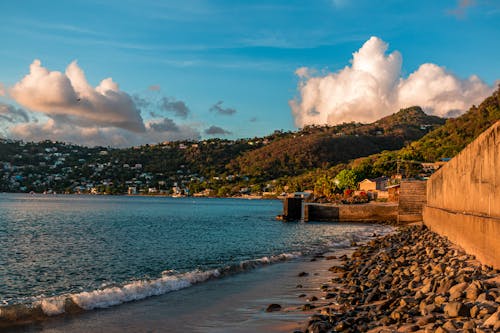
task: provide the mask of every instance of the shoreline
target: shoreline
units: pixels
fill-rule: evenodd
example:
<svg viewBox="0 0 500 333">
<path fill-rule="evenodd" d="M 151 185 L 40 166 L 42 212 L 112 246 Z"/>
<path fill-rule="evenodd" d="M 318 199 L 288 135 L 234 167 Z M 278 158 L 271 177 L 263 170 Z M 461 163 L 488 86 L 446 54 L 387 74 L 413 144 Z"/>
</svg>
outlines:
<svg viewBox="0 0 500 333">
<path fill-rule="evenodd" d="M 103 331 L 97 323 L 106 328 L 106 332 L 118 332 L 122 330 L 124 323 L 128 323 L 139 332 L 146 332 L 150 328 L 177 328 L 184 325 L 185 331 L 192 331 L 189 320 L 193 313 L 206 314 L 205 318 L 200 318 L 196 326 L 198 331 L 206 331 L 198 328 L 211 325 L 207 318 L 216 318 L 217 327 L 210 327 L 210 332 L 239 332 L 260 331 L 285 333 L 290 331 L 290 327 L 299 327 L 301 322 L 307 319 L 309 313 L 295 310 L 302 305 L 303 298 L 299 297 L 302 293 L 317 292 L 316 284 L 321 285 L 329 281 L 329 266 L 340 261 L 325 259 L 324 251 L 333 251 L 336 256 L 351 253 L 355 249 L 349 246 L 349 241 L 311 252 L 307 255 L 283 261 L 279 260 L 273 265 L 260 265 L 255 269 L 246 269 L 248 264 L 243 265 L 244 272 L 237 274 L 229 274 L 217 279 L 211 279 L 205 283 L 195 284 L 188 288 L 136 301 L 124 303 L 118 306 L 98 309 L 91 311 L 84 311 L 72 302 L 64 302 L 59 304 L 65 308 L 65 313 L 53 316 L 45 316 L 38 310 L 33 318 L 19 308 L 12 315 L 4 314 L 11 318 L 10 323 L 4 321 L 1 329 L 18 332 L 37 332 L 41 331 L 58 332 L 70 331 L 77 332 L 86 332 L 85 326 L 92 325 L 95 329 Z M 287 304 L 279 314 L 265 312 L 269 302 L 283 302 Z M 373 239 L 375 235 L 370 233 L 363 236 L 355 236 L 356 241 Z M 246 324 L 238 326 L 230 321 L 238 317 Z M 303 271 L 312 272 L 307 276 L 300 276 Z M 150 318 L 161 314 L 162 318 L 158 320 Z M 216 302 L 219 309 L 215 309 L 210 302 Z M 232 313 L 230 320 L 225 317 L 225 313 Z M 200 303 L 199 297 L 209 300 Z M 22 318 L 26 315 L 32 319 Z M 303 286 L 297 288 L 298 283 Z"/>
<path fill-rule="evenodd" d="M 398 228 L 395 233 L 376 238 L 357 248 L 350 257 L 344 256 L 341 264 L 330 267 L 332 285 L 319 286 L 320 292 L 306 297 L 314 300 L 304 309 L 311 314 L 308 320 L 298 327 L 293 332 L 414 332 L 496 332 L 500 330 L 500 272 L 480 263 L 444 238 L 430 231 L 424 226 L 411 226 Z"/>
<path fill-rule="evenodd" d="M 346 248 L 335 248 L 298 259 L 260 268 L 256 270 L 214 280 L 175 292 L 110 308 L 60 316 L 33 325 L 12 327 L 14 332 L 84 332 L 90 329 L 105 332 L 119 332 L 129 327 L 136 332 L 146 332 L 152 329 L 164 329 L 205 332 L 248 332 L 261 331 L 278 333 L 293 332 L 441 332 L 494 332 L 500 330 L 500 272 L 482 265 L 443 238 L 421 226 L 399 227 L 387 235 L 368 239 L 365 243 Z M 278 304 L 279 308 L 268 308 L 271 304 Z"/>
</svg>

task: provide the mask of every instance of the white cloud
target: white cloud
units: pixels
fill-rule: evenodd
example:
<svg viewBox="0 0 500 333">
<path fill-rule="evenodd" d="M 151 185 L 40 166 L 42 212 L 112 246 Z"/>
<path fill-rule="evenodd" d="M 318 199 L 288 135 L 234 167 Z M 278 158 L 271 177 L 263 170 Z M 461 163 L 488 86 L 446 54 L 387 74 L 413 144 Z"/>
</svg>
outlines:
<svg viewBox="0 0 500 333">
<path fill-rule="evenodd" d="M 122 147 L 175 140 L 196 139 L 200 138 L 200 133 L 196 126 L 176 124 L 173 120 L 156 115 L 148 122 L 143 121 L 140 108 L 149 108 L 151 102 L 138 96 L 132 97 L 119 89 L 118 85 L 110 78 L 102 80 L 98 86 L 92 87 L 87 81 L 83 71 L 76 62 L 72 62 L 63 73 L 56 71 L 50 71 L 42 66 L 39 60 L 35 60 L 30 67 L 30 73 L 8 90 L 9 96 L 29 110 L 42 114 L 40 118 L 31 116 L 31 123 L 29 113 L 11 106 L 0 108 L 0 117 L 9 122 L 9 126 L 3 128 L 3 132 L 13 138 L 32 141 L 38 141 L 47 139 L 68 142 L 90 146 L 109 146 Z"/>
<path fill-rule="evenodd" d="M 386 55 L 388 44 L 376 37 L 371 37 L 357 52 L 353 53 L 352 64 L 336 72 L 322 76 L 316 75 L 314 70 L 304 67 L 297 69 L 296 74 L 300 79 L 298 87 L 299 96 L 289 102 L 297 127 L 313 124 L 334 124 L 351 121 L 371 122 L 405 107 L 421 105 L 427 113 L 443 116 L 465 112 L 473 104 L 478 104 L 494 90 L 476 76 L 465 79 L 461 79 L 448 72 L 442 67 L 428 63 L 422 65 L 406 79 L 401 75 L 402 55 L 396 51 Z"/>
<path fill-rule="evenodd" d="M 30 66 L 30 73 L 10 89 L 10 96 L 17 102 L 30 110 L 43 113 L 50 117 L 64 117 L 66 121 L 85 127 L 94 127 L 92 126 L 122 128 L 130 131 L 139 132 L 146 131 L 140 112 L 129 95 L 119 89 L 118 85 L 110 78 L 105 79 L 95 88 L 89 85 L 82 70 L 75 61 L 68 66 L 65 73 L 50 71 L 42 66 L 40 60 L 35 60 Z"/>
</svg>

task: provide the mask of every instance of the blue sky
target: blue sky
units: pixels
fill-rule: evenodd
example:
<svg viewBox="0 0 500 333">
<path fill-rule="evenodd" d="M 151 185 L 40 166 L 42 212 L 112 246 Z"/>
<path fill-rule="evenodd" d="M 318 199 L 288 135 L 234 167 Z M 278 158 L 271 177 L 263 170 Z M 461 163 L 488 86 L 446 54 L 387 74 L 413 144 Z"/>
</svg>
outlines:
<svg viewBox="0 0 500 333">
<path fill-rule="evenodd" d="M 1 1 L 0 8 L 2 45 L 0 49 L 1 115 L 8 116 L 10 120 L 0 120 L 0 135 L 35 140 L 44 138 L 78 141 L 88 144 L 130 145 L 154 140 L 212 136 L 204 131 L 214 126 L 221 131 L 211 131 L 215 136 L 231 138 L 267 135 L 276 129 L 288 130 L 310 123 L 371 119 L 404 105 L 402 101 L 418 102 L 419 95 L 384 104 L 375 102 L 373 107 L 390 109 L 359 118 L 360 106 L 350 107 L 355 99 L 325 103 L 316 100 L 309 106 L 303 103 L 309 92 L 299 90 L 301 84 L 312 89 L 321 89 L 308 81 L 313 78 L 324 79 L 350 66 L 353 56 L 373 36 L 377 37 L 374 48 L 386 46 L 385 57 L 397 50 L 402 60 L 397 77 L 406 79 L 424 63 L 431 63 L 444 68 L 462 87 L 456 94 L 466 94 L 472 84 L 463 81 L 476 74 L 482 81 L 475 98 L 463 101 L 464 105 L 489 93 L 499 79 L 500 59 L 500 4 L 493 0 L 427 1 L 318 0 L 304 1 L 212 1 L 190 0 L 179 1 L 125 0 L 118 1 L 87 0 L 83 1 Z M 61 103 L 57 112 L 27 99 L 27 83 L 11 91 L 28 73 L 35 59 L 39 59 L 43 68 L 64 73 L 68 65 L 76 60 L 92 88 L 110 76 L 119 86 L 119 92 L 131 97 L 146 129 L 129 133 L 121 118 L 101 121 L 98 117 L 89 117 L 82 112 L 107 113 L 98 109 L 98 103 L 89 97 L 89 108 Z M 169 131 L 146 134 L 151 122 L 171 125 Z M 304 118 L 306 114 L 325 113 L 323 118 Z M 300 77 L 295 73 L 298 68 L 307 68 L 307 74 Z M 343 117 L 332 116 L 332 109 L 338 107 Z M 336 96 L 326 89 L 317 96 Z M 350 81 L 350 91 L 362 88 Z M 64 114 L 63 108 L 76 108 L 73 113 Z M 442 108 L 429 104 L 429 113 Z M 27 117 L 14 117 L 13 113 L 26 113 Z M 293 113 L 290 101 L 298 101 Z M 333 80 L 333 88 L 343 82 Z M 464 107 L 451 106 L 449 112 Z M 363 63 L 373 55 L 367 54 Z"/>
</svg>

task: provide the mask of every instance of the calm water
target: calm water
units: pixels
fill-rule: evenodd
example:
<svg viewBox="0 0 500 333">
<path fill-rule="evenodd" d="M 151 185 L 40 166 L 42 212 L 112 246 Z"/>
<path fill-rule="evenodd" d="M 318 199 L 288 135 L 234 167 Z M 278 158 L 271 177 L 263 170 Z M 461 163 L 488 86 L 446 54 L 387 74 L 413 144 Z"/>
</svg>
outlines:
<svg viewBox="0 0 500 333">
<path fill-rule="evenodd" d="M 46 314 L 64 313 L 64 300 L 70 298 L 83 309 L 105 307 L 185 288 L 198 282 L 277 261 L 286 260 L 331 246 L 345 247 L 353 239 L 359 239 L 373 233 L 388 231 L 380 226 L 345 224 L 311 223 L 280 223 L 273 218 L 282 211 L 281 201 L 228 199 L 80 196 L 57 196 L 0 194 L 0 302 L 5 306 L 20 303 L 40 305 Z"/>
</svg>

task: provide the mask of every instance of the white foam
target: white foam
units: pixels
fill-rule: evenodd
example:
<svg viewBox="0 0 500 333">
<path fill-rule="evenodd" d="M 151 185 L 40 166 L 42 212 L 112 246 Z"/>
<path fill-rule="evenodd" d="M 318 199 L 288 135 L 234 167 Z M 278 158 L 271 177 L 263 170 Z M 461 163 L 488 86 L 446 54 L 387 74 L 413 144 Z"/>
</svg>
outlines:
<svg viewBox="0 0 500 333">
<path fill-rule="evenodd" d="M 164 294 L 169 292 L 186 288 L 194 284 L 208 280 L 210 278 L 216 277 L 220 274 L 218 270 L 203 271 L 197 270 L 190 272 L 173 276 L 164 276 L 160 278 L 152 280 L 145 280 L 137 281 L 127 284 L 122 287 L 116 287 L 75 294 L 71 296 L 72 300 L 79 306 L 85 310 L 89 310 L 97 308 L 104 308 L 123 303 L 143 299 L 152 296 Z"/>
<path fill-rule="evenodd" d="M 58 297 L 53 297 L 41 300 L 39 304 L 40 304 L 42 310 L 46 315 L 51 316 L 61 314 L 65 312 L 65 303 L 66 297 L 64 296 L 56 296 Z"/>
<path fill-rule="evenodd" d="M 152 296 L 159 295 L 189 287 L 193 284 L 199 283 L 220 275 L 219 270 L 202 271 L 196 270 L 194 271 L 172 276 L 164 276 L 160 278 L 152 280 L 142 280 L 132 282 L 120 287 L 113 287 L 105 288 L 88 292 L 45 298 L 37 302 L 46 315 L 51 316 L 61 314 L 65 312 L 65 303 L 66 299 L 70 299 L 81 308 L 85 310 L 90 310 L 98 308 L 105 308 L 127 302 L 143 299 Z"/>
<path fill-rule="evenodd" d="M 300 257 L 302 253 L 298 252 L 293 252 L 295 253 L 283 253 L 278 255 L 272 256 L 265 256 L 257 259 L 253 259 L 240 262 L 240 265 L 239 265 L 241 269 L 246 269 L 258 266 L 270 264 L 283 261 L 289 260 Z"/>
</svg>

